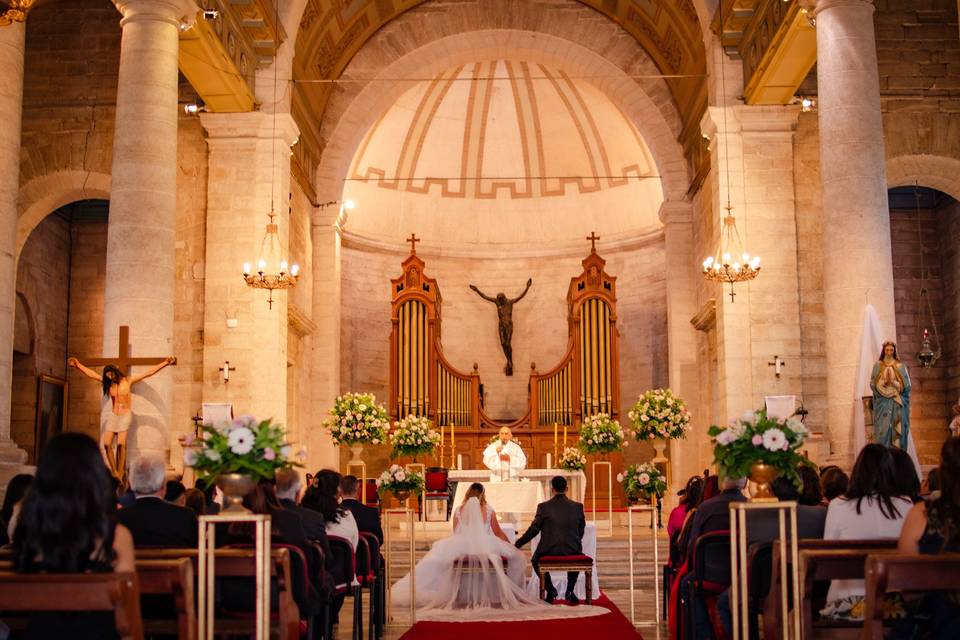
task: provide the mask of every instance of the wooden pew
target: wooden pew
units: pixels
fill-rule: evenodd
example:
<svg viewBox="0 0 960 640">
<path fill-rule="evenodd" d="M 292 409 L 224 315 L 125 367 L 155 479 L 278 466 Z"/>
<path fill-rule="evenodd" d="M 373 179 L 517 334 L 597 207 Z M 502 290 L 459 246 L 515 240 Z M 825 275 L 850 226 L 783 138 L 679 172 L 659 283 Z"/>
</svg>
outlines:
<svg viewBox="0 0 960 640">
<path fill-rule="evenodd" d="M 197 634 L 196 599 L 195 600 L 193 563 L 190 558 L 168 559 L 143 559 L 137 558 L 136 563 L 141 595 L 172 595 L 177 616 L 176 621 L 148 618 L 144 619 L 144 629 L 147 634 L 168 635 L 175 635 L 181 640 L 196 640 Z"/>
<path fill-rule="evenodd" d="M 866 587 L 866 597 L 865 618 L 861 638 L 865 640 L 876 638 L 883 638 L 883 607 L 885 595 L 889 592 L 929 591 L 942 590 L 960 591 L 960 553 L 934 555 L 904 554 L 870 554 L 865 561 Z"/>
<path fill-rule="evenodd" d="M 138 581 L 135 573 L 77 574 L 20 574 L 4 572 L 0 574 L 0 611 L 9 612 L 76 611 L 113 611 L 117 635 L 123 640 L 143 640 L 144 635 L 140 612 Z"/>
<path fill-rule="evenodd" d="M 279 598 L 277 616 L 279 627 L 279 638 L 287 640 L 299 640 L 300 631 L 299 622 L 299 609 L 291 591 L 292 580 L 290 560 L 288 549 L 272 549 L 271 580 L 277 585 Z M 217 577 L 239 577 L 255 579 L 256 574 L 254 549 L 216 549 L 215 573 Z M 137 563 L 143 560 L 166 560 L 189 559 L 196 574 L 197 550 L 192 548 L 178 549 L 157 549 L 139 548 L 136 552 Z M 249 633 L 253 626 L 252 620 L 218 617 L 215 627 L 218 634 L 240 634 Z M 254 603 L 251 596 L 251 608 Z"/>
<path fill-rule="evenodd" d="M 864 561 L 869 554 L 896 550 L 897 539 L 847 540 L 799 539 L 798 544 L 800 563 L 799 581 L 801 593 L 802 638 L 812 638 L 815 631 L 824 631 L 831 627 L 841 630 L 851 625 L 842 623 L 823 625 L 814 621 L 813 587 L 816 582 L 837 579 L 862 579 L 864 575 Z M 781 544 L 774 544 L 770 589 L 763 607 L 763 618 L 764 638 L 778 638 L 781 627 L 780 613 L 781 609 L 780 598 L 782 577 L 780 570 Z"/>
</svg>

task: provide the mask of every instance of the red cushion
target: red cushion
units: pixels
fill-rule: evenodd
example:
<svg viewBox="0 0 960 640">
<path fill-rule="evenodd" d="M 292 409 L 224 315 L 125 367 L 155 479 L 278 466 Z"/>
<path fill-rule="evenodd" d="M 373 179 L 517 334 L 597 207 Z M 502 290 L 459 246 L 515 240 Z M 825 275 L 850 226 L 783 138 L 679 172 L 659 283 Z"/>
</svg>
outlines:
<svg viewBox="0 0 960 640">
<path fill-rule="evenodd" d="M 538 562 L 541 566 L 547 564 L 562 564 L 574 562 L 593 563 L 593 559 L 589 556 L 581 554 L 576 555 L 567 555 L 545 556 L 539 558 Z"/>
</svg>

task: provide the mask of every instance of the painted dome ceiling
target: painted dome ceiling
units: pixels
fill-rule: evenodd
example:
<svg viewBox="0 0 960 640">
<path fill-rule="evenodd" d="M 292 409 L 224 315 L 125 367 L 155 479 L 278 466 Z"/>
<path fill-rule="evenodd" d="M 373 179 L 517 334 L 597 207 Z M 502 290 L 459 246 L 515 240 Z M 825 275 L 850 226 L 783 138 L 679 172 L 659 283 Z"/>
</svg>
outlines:
<svg viewBox="0 0 960 640">
<path fill-rule="evenodd" d="M 412 79 L 408 90 L 378 118 L 356 149 L 344 186 L 343 200 L 354 200 L 358 207 L 349 213 L 343 230 L 351 237 L 402 246 L 402 239 L 414 230 L 428 246 L 441 238 L 444 249 L 478 247 L 523 247 L 546 241 L 561 251 L 563 246 L 580 247 L 583 237 L 595 229 L 609 240 L 626 239 L 661 228 L 657 215 L 662 199 L 661 183 L 651 153 L 636 127 L 595 84 L 541 64 L 507 59 L 462 65 L 430 78 Z"/>
</svg>

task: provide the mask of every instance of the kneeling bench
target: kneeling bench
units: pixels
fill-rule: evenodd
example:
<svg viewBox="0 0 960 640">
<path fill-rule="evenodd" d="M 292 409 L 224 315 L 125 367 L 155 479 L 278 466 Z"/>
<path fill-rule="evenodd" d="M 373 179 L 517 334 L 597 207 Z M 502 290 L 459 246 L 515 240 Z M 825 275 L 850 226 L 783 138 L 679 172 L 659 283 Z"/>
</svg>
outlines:
<svg viewBox="0 0 960 640">
<path fill-rule="evenodd" d="M 545 585 L 544 574 L 551 572 L 566 572 L 581 571 L 585 574 L 586 602 L 589 606 L 592 602 L 592 581 L 593 559 L 589 556 L 581 554 L 561 556 L 556 555 L 542 556 L 538 561 L 538 575 L 540 583 L 540 600 L 545 599 Z M 574 586 L 568 584 L 568 590 L 572 591 Z"/>
</svg>

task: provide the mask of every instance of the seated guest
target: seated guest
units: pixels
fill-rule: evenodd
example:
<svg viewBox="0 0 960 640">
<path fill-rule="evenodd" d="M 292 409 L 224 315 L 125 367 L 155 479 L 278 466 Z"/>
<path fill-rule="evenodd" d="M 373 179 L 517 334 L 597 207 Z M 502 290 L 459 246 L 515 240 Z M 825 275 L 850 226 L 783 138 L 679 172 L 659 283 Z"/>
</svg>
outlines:
<svg viewBox="0 0 960 640">
<path fill-rule="evenodd" d="M 197 517 L 204 515 L 206 515 L 206 496 L 202 491 L 196 488 L 191 488 L 186 490 L 184 497 L 184 506 L 194 512 Z"/>
<path fill-rule="evenodd" d="M 4 546 L 10 542 L 16 524 L 14 514 L 18 514 L 23 499 L 33 480 L 33 476 L 29 474 L 16 474 L 10 481 L 7 486 L 0 514 L 0 546 Z"/>
<path fill-rule="evenodd" d="M 373 534 L 381 545 L 384 538 L 380 518 L 380 511 L 376 508 L 362 504 L 359 500 L 359 481 L 354 475 L 345 475 L 340 482 L 341 506 L 352 513 L 356 522 L 359 531 Z"/>
<path fill-rule="evenodd" d="M 515 547 L 521 548 L 539 534 L 540 540 L 531 559 L 534 574 L 538 575 L 540 558 L 553 555 L 582 555 L 582 539 L 585 529 L 585 518 L 582 504 L 566 498 L 567 482 L 563 476 L 554 476 L 551 480 L 552 495 L 551 499 L 538 505 L 534 520 L 524 534 L 516 540 Z M 569 604 L 579 604 L 579 599 L 574 593 L 579 571 L 567 572 L 565 599 Z M 549 572 L 544 576 L 545 597 L 547 602 L 552 603 L 557 596 L 557 591 L 553 584 Z"/>
<path fill-rule="evenodd" d="M 186 488 L 182 482 L 175 480 L 171 480 L 166 482 L 166 487 L 164 497 L 165 501 L 182 507 L 186 505 Z"/>
<path fill-rule="evenodd" d="M 110 474 L 105 465 L 98 444 L 86 434 L 69 432 L 56 435 L 47 443 L 40 455 L 35 480 L 23 501 L 13 541 L 13 563 L 15 571 L 25 573 L 102 573 L 135 571 L 133 541 L 129 530 L 116 522 L 116 500 Z M 113 612 L 64 612 L 32 615 L 24 638 L 67 638 L 78 640 L 116 637 Z"/>
<path fill-rule="evenodd" d="M 928 473 L 926 478 L 921 486 L 921 497 L 929 497 L 934 493 L 940 491 L 940 472 L 938 467 L 933 467 Z"/>
<path fill-rule="evenodd" d="M 218 515 L 220 511 L 220 506 L 215 500 L 217 489 L 215 484 L 207 482 L 201 479 L 197 479 L 195 482 L 195 487 L 203 492 L 206 498 L 206 515 Z"/>
<path fill-rule="evenodd" d="M 326 469 L 318 472 L 315 478 L 316 486 L 314 491 L 309 491 L 302 502 L 303 506 L 317 511 L 324 517 L 326 534 L 347 539 L 355 550 L 359 540 L 359 530 L 355 519 L 351 511 L 342 506 L 339 502 L 339 489 L 341 477 L 338 472 Z"/>
<path fill-rule="evenodd" d="M 276 494 L 283 509 L 293 512 L 299 516 L 305 534 L 308 539 L 318 543 L 322 548 L 327 567 L 329 567 L 332 559 L 329 543 L 326 532 L 324 517 L 315 510 L 306 508 L 297 503 L 297 497 L 301 488 L 300 475 L 294 469 L 284 469 L 276 472 L 275 478 L 276 488 Z"/>
<path fill-rule="evenodd" d="M 820 477 L 813 467 L 801 465 L 796 469 L 802 481 L 802 489 L 799 495 L 796 499 L 800 505 L 813 506 L 823 506 L 823 496 L 820 481 Z"/>
<path fill-rule="evenodd" d="M 136 547 L 165 547 L 196 548 L 198 543 L 198 521 L 196 515 L 189 509 L 167 502 L 163 499 L 166 489 L 164 460 L 158 456 L 145 453 L 132 461 L 129 471 L 129 479 L 130 485 L 136 496 L 136 502 L 132 505 L 121 509 L 118 515 L 118 521 L 130 530 Z"/>
<path fill-rule="evenodd" d="M 747 483 L 745 478 L 723 478 L 720 493 L 709 499 L 705 499 L 699 506 L 693 518 L 688 536 L 687 558 L 691 556 L 696 541 L 699 536 L 710 531 L 728 529 L 729 525 L 729 503 L 734 502 L 745 502 L 746 498 L 743 494 L 743 489 Z"/>
<path fill-rule="evenodd" d="M 667 531 L 669 536 L 672 537 L 680 531 L 687 516 L 693 508 L 695 508 L 699 502 L 704 486 L 704 480 L 700 475 L 690 477 L 682 493 L 682 495 L 679 505 L 672 510 L 668 518 Z"/>
<path fill-rule="evenodd" d="M 847 474 L 837 466 L 833 465 L 821 471 L 820 480 L 824 503 L 828 503 L 834 499 L 846 493 L 849 483 L 849 478 Z"/>
<path fill-rule="evenodd" d="M 822 539 L 827 509 L 822 506 L 814 506 L 802 503 L 803 494 L 797 490 L 792 481 L 779 476 L 770 486 L 775 496 L 782 501 L 798 501 L 797 512 L 797 531 L 798 539 Z M 779 540 L 779 512 L 774 510 L 747 511 L 747 546 Z M 719 596 L 717 604 L 718 613 L 728 637 L 732 637 L 732 619 L 729 600 L 730 593 L 728 589 Z M 750 640 L 759 639 L 759 626 L 755 615 L 749 619 Z M 808 481 L 814 483 L 819 489 L 819 477 L 811 467 L 801 466 L 798 470 L 806 469 L 812 472 L 804 477 L 804 489 Z M 785 522 L 785 533 L 789 541 L 789 522 Z"/>
<path fill-rule="evenodd" d="M 903 486 L 896 478 L 896 467 L 891 450 L 880 444 L 873 443 L 865 446 L 857 457 L 846 493 L 829 503 L 824 530 L 824 539 L 832 540 L 855 539 L 882 539 L 899 538 L 904 518 L 912 506 L 911 498 L 902 494 Z M 864 584 L 862 580 L 833 580 L 828 593 L 826 607 L 822 610 L 821 615 L 842 619 L 863 620 Z"/>
<path fill-rule="evenodd" d="M 903 495 L 908 497 L 915 503 L 920 500 L 921 482 L 915 465 L 911 457 L 907 451 L 893 446 L 890 451 L 894 461 L 896 485 L 896 491 L 898 495 Z"/>
<path fill-rule="evenodd" d="M 936 493 L 913 506 L 907 515 L 898 541 L 898 550 L 903 553 L 935 554 L 960 552 L 960 471 L 960 437 L 951 437 L 942 445 L 939 472 L 940 485 Z M 960 604 L 957 593 L 945 592 L 929 592 L 911 604 L 908 618 L 895 624 L 896 637 L 954 637 L 960 628 Z M 940 630 L 940 635 L 934 635 L 930 632 L 935 629 Z"/>
</svg>

